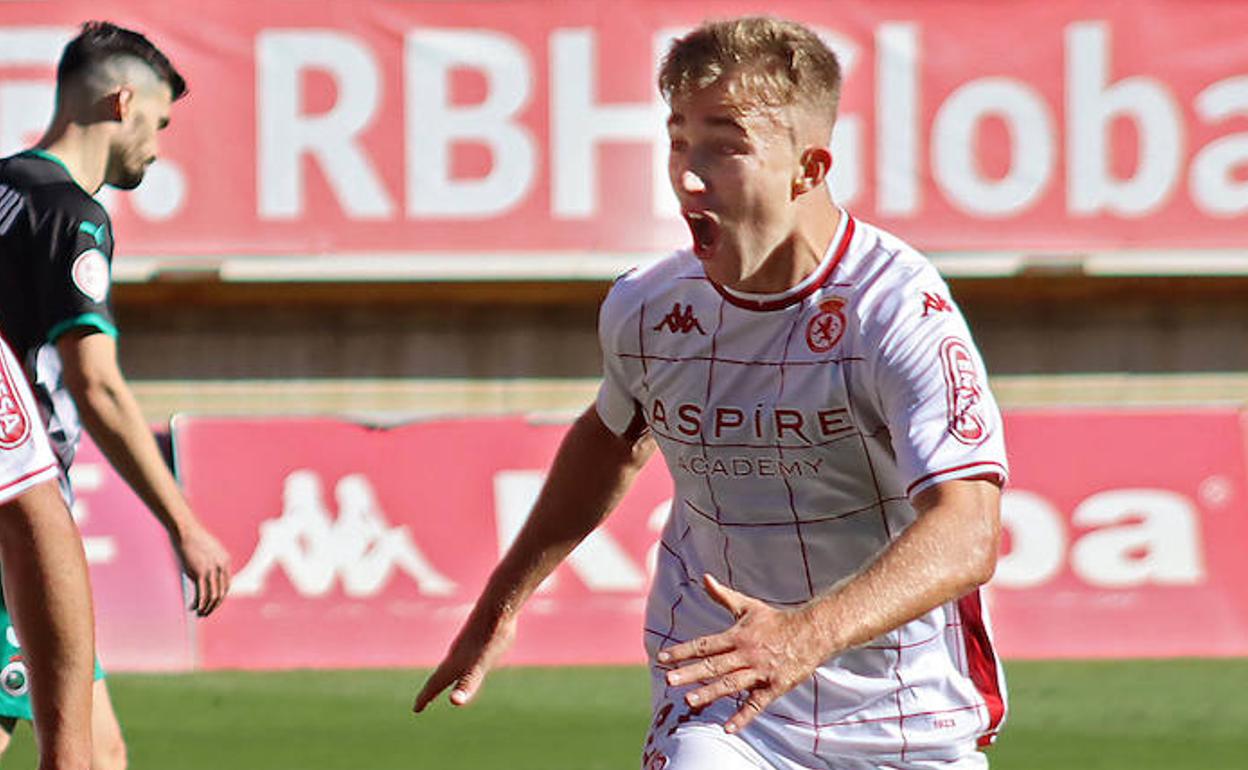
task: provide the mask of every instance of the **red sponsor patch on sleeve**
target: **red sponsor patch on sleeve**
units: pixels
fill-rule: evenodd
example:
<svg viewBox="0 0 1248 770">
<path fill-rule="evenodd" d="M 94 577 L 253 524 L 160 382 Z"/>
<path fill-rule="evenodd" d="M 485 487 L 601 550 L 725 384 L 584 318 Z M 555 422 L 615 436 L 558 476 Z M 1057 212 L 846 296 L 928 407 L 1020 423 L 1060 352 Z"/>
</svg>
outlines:
<svg viewBox="0 0 1248 770">
<path fill-rule="evenodd" d="M 0 358 L 0 449 L 11 450 L 23 445 L 29 438 L 31 433 L 31 420 L 17 387 L 17 382 L 14 378 L 23 375 L 12 370 L 7 355 Z"/>
<path fill-rule="evenodd" d="M 956 337 L 948 337 L 941 342 L 940 351 L 943 372 L 946 385 L 949 432 L 958 440 L 969 445 L 981 444 L 988 435 L 988 426 L 982 415 L 983 386 L 969 344 Z"/>
</svg>

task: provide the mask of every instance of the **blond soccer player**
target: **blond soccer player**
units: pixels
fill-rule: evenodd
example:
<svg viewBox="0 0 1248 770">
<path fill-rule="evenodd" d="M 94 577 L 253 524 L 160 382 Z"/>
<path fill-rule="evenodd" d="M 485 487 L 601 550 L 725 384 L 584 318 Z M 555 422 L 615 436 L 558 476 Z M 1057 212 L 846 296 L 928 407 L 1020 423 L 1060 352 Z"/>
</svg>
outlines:
<svg viewBox="0 0 1248 770">
<path fill-rule="evenodd" d="M 658 80 L 669 106 L 670 180 L 692 234 L 692 247 L 619 278 L 603 305 L 599 324 L 605 376 L 596 401 L 569 430 L 529 520 L 493 574 L 463 629 L 416 699 L 417 712 L 449 686 L 453 705 L 467 704 L 511 641 L 520 608 L 542 580 L 611 510 L 657 445 L 676 487 L 648 604 L 644 630 L 651 671 L 653 716 L 641 759 L 646 770 L 868 768 L 969 770 L 988 766 L 978 747 L 992 741 L 1005 715 L 1005 684 L 977 588 L 993 575 L 998 551 L 1000 488 L 1007 476 L 1001 421 L 969 330 L 936 269 L 908 244 L 842 210 L 829 195 L 830 140 L 839 98 L 841 73 L 835 56 L 809 29 L 790 21 L 748 18 L 706 24 L 671 45 Z"/>
</svg>

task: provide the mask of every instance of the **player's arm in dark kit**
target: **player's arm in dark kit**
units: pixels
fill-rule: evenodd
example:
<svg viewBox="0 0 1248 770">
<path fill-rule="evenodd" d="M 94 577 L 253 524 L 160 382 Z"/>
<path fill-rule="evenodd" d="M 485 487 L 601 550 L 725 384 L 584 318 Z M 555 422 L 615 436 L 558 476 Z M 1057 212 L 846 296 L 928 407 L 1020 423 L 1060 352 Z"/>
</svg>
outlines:
<svg viewBox="0 0 1248 770">
<path fill-rule="evenodd" d="M 593 405 L 578 418 L 564 438 L 536 504 L 518 536 L 492 574 L 472 612 L 438 668 L 430 676 L 415 701 L 414 711 L 420 712 L 447 687 L 453 687 L 449 700 L 456 705 L 464 705 L 475 695 L 488 671 L 508 648 L 514 636 L 517 617 L 525 601 L 565 557 L 612 511 L 655 449 L 653 441 L 639 432 L 619 437 L 605 426 Z"/>
<path fill-rule="evenodd" d="M 60 249 L 45 263 L 49 272 L 40 282 L 45 293 L 40 304 L 49 315 L 44 323 L 61 359 L 63 383 L 71 395 L 83 424 L 111 464 L 165 527 L 187 574 L 196 586 L 195 609 L 202 616 L 209 614 L 225 599 L 230 579 L 230 555 L 195 516 L 176 483 L 118 363 L 116 337 L 109 299 L 109 276 L 112 247 L 112 232 L 101 209 L 98 213 L 88 210 L 66 218 L 60 225 L 69 237 L 59 239 L 69 247 Z"/>
<path fill-rule="evenodd" d="M 195 516 L 168 468 L 152 433 L 118 365 L 116 342 L 111 336 L 75 328 L 61 336 L 56 343 L 64 365 L 64 382 L 73 397 L 85 426 L 111 464 L 165 527 L 186 572 L 196 586 L 195 609 L 202 616 L 208 615 L 225 599 L 230 579 L 230 559 L 225 549 Z"/>
</svg>

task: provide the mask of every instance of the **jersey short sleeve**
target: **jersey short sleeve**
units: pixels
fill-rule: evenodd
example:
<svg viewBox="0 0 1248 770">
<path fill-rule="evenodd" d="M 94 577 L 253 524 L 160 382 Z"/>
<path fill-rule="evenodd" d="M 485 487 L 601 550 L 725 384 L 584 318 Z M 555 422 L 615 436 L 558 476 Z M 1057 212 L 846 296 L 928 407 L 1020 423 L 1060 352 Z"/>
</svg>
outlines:
<svg viewBox="0 0 1248 770">
<path fill-rule="evenodd" d="M 615 435 L 624 435 L 634 423 L 640 407 L 632 391 L 629 374 L 626 370 L 622 347 L 622 337 L 629 313 L 628 290 L 628 275 L 616 282 L 600 309 L 599 324 L 599 336 L 603 359 L 603 379 L 596 398 L 596 409 L 600 419 Z"/>
<path fill-rule="evenodd" d="M 53 342 L 70 329 L 84 327 L 93 329 L 116 337 L 116 332 L 111 305 L 111 264 L 113 249 L 111 225 L 102 208 L 93 204 L 62 207 L 49 219 L 48 228 L 36 242 L 46 246 L 48 253 L 39 260 L 37 282 L 41 312 L 40 324 L 44 330 L 44 342 Z"/>
<path fill-rule="evenodd" d="M 974 477 L 988 477 L 1003 485 L 1008 474 L 1001 416 L 986 379 L 985 367 L 961 313 L 936 270 L 926 263 L 885 290 L 863 322 L 868 358 L 872 362 L 873 384 L 891 439 L 901 477 L 909 496 L 939 482 Z"/>
<path fill-rule="evenodd" d="M 0 338 L 0 504 L 8 502 L 35 485 L 57 477 L 58 470 L 33 398 L 21 369 L 6 343 Z"/>
</svg>

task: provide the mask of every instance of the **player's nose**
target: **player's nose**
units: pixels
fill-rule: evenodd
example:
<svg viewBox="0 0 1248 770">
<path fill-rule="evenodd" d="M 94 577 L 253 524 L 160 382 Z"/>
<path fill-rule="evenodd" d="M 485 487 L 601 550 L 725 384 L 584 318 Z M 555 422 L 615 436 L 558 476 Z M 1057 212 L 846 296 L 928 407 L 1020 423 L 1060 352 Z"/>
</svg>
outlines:
<svg viewBox="0 0 1248 770">
<path fill-rule="evenodd" d="M 706 192 L 707 187 L 704 179 L 691 169 L 685 169 L 678 175 L 678 183 L 681 192 L 692 194 L 696 194 Z"/>
</svg>

